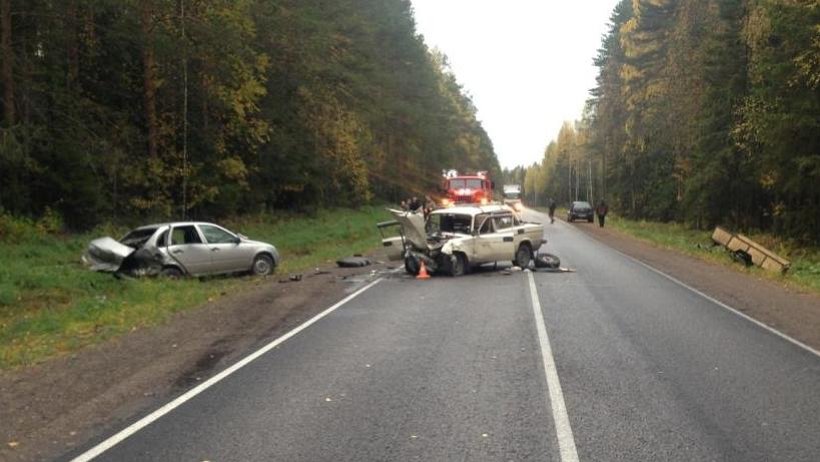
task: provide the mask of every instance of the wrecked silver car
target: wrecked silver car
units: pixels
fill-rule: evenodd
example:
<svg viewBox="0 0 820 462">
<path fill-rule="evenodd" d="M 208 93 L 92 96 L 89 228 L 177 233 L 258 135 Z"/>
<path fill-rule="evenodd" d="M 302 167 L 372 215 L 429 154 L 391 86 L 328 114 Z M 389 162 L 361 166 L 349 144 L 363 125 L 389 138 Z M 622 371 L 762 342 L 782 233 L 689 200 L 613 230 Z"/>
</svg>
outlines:
<svg viewBox="0 0 820 462">
<path fill-rule="evenodd" d="M 107 237 L 92 240 L 82 258 L 83 262 L 92 270 L 137 276 L 163 275 L 168 277 L 195 276 L 248 272 L 262 276 L 271 274 L 280 263 L 280 255 L 272 244 L 250 240 L 241 234 L 235 233 L 215 224 L 202 222 L 176 222 L 144 226 L 132 230 L 119 240 Z"/>
<path fill-rule="evenodd" d="M 430 271 L 447 273 L 454 276 L 465 274 L 471 267 L 493 262 L 510 261 L 521 267 L 528 267 L 535 253 L 545 241 L 543 237 L 544 229 L 541 224 L 524 222 L 509 207 L 502 205 L 466 206 L 441 209 L 432 212 L 426 220 L 423 214 L 396 210 L 390 210 L 396 221 L 379 224 L 380 230 L 395 224 L 400 225 L 401 236 L 384 238 L 382 242 L 391 260 L 403 259 L 406 271 L 411 274 L 418 274 L 422 260 Z"/>
</svg>

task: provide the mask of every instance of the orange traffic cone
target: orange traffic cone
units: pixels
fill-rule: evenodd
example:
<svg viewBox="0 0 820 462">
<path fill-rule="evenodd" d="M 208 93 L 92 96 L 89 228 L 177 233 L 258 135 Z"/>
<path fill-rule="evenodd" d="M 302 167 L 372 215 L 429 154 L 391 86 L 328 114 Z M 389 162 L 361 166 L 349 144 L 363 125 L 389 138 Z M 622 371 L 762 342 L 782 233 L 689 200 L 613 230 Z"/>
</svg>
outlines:
<svg viewBox="0 0 820 462">
<path fill-rule="evenodd" d="M 417 279 L 429 279 L 432 277 L 428 274 L 424 260 L 420 260 L 421 265 L 420 268 L 419 272 L 416 278 Z"/>
</svg>

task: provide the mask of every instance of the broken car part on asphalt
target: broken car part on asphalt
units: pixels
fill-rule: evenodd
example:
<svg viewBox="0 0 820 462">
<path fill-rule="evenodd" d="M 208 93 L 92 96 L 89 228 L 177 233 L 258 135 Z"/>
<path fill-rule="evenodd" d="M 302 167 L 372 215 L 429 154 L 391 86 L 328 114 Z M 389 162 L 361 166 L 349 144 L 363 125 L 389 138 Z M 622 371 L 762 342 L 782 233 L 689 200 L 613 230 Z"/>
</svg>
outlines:
<svg viewBox="0 0 820 462">
<path fill-rule="evenodd" d="M 109 237 L 92 240 L 81 260 L 92 270 L 132 276 L 149 276 L 162 275 L 173 277 L 186 275 L 197 276 L 247 272 L 264 276 L 272 273 L 280 262 L 279 253 L 273 245 L 252 240 L 214 224 L 201 222 L 177 222 L 144 226 L 134 229 L 118 241 Z"/>
</svg>

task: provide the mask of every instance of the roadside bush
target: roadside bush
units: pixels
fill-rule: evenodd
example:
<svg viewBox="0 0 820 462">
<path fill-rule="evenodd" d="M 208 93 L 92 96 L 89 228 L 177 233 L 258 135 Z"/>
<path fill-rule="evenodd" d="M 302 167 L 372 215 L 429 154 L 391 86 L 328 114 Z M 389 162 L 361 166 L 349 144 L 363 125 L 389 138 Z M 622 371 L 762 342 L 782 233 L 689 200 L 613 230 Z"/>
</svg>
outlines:
<svg viewBox="0 0 820 462">
<path fill-rule="evenodd" d="M 63 228 L 63 221 L 61 216 L 50 208 L 46 208 L 43 216 L 36 220 L 25 217 L 18 217 L 5 213 L 0 213 L 0 242 L 14 244 L 39 240 L 41 238 L 46 236 L 59 234 Z"/>
</svg>

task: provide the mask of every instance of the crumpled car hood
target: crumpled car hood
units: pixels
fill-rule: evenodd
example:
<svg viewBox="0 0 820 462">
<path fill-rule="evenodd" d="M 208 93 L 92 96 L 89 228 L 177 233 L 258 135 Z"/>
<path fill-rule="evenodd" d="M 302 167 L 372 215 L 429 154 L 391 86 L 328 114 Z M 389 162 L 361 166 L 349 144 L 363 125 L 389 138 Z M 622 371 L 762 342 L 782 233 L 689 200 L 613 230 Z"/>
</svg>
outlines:
<svg viewBox="0 0 820 462">
<path fill-rule="evenodd" d="M 407 212 L 393 209 L 388 209 L 391 213 L 401 225 L 406 238 L 418 249 L 429 249 L 425 227 L 425 222 L 424 215 L 420 213 Z"/>
<path fill-rule="evenodd" d="M 120 268 L 124 260 L 133 253 L 135 249 L 125 245 L 110 237 L 105 237 L 92 240 L 82 258 L 83 262 L 90 267 L 90 269 L 96 271 L 115 272 Z"/>
</svg>

